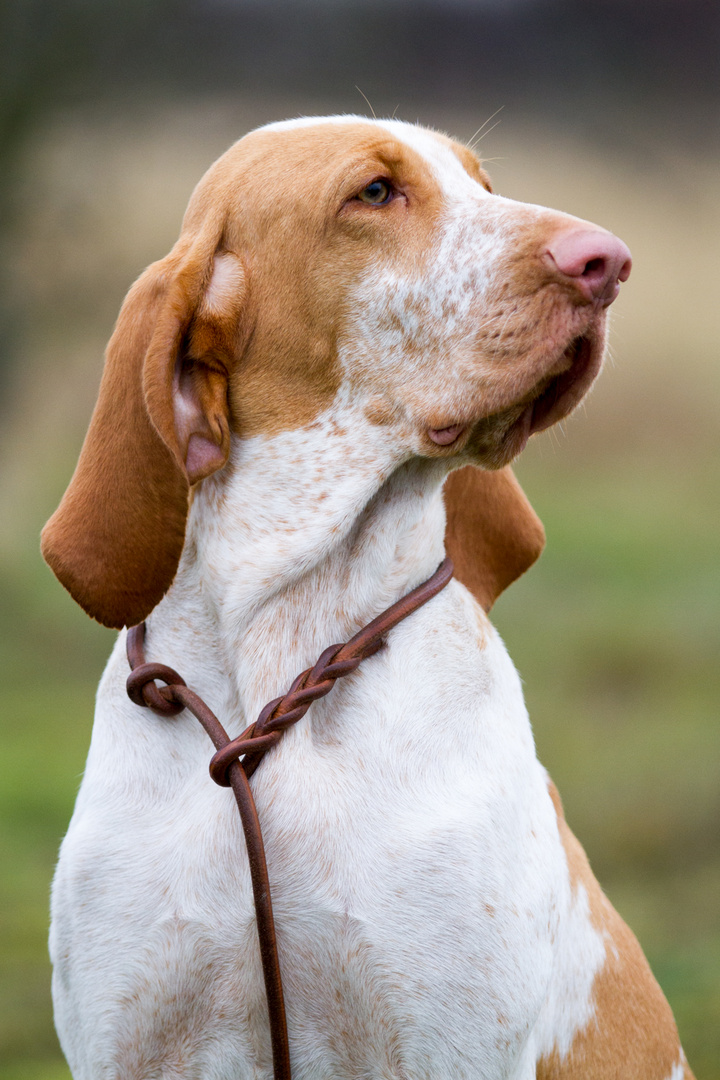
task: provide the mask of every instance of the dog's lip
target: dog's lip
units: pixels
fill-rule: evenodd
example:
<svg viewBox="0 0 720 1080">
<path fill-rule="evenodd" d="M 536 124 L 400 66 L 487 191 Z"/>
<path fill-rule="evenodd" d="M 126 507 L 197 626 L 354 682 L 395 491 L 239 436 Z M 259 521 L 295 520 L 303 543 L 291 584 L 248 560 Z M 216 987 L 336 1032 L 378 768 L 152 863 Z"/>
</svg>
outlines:
<svg viewBox="0 0 720 1080">
<path fill-rule="evenodd" d="M 604 350 L 604 337 L 602 324 L 594 325 L 573 337 L 561 352 L 555 353 L 555 361 L 546 365 L 547 374 L 538 380 L 525 396 L 514 404 L 477 420 L 448 416 L 432 417 L 439 426 L 433 428 L 425 421 L 425 436 L 439 448 L 456 450 L 465 443 L 464 436 L 473 431 L 481 431 L 484 423 L 495 418 L 499 419 L 506 410 L 514 411 L 515 420 L 510 422 L 502 439 L 504 451 L 515 457 L 522 451 L 531 435 L 543 431 L 568 415 L 584 396 L 601 367 Z"/>
<path fill-rule="evenodd" d="M 543 431 L 568 415 L 583 397 L 600 369 L 603 355 L 603 337 L 591 331 L 574 337 L 560 355 L 554 366 L 557 373 L 541 379 L 523 401 L 517 403 L 514 420 L 510 423 L 502 437 L 502 450 L 507 462 L 518 456 L 525 447 L 531 435 Z"/>
<path fill-rule="evenodd" d="M 468 428 L 468 424 L 454 424 L 449 426 L 438 428 L 427 428 L 428 437 L 436 444 L 440 446 L 447 446 L 457 442 L 460 437 Z"/>
<path fill-rule="evenodd" d="M 531 412 L 529 427 L 529 435 L 543 431 L 567 415 L 582 398 L 595 378 L 601 365 L 603 349 L 592 334 L 583 334 L 573 339 L 564 351 L 563 357 L 569 360 L 569 365 L 545 385 L 527 407 Z"/>
</svg>

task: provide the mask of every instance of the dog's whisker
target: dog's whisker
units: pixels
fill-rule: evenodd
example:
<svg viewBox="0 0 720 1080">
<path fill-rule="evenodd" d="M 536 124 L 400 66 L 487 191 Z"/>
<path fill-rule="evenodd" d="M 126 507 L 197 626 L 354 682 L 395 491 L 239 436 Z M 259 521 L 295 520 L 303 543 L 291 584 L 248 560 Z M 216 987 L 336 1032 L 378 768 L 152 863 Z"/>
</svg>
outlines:
<svg viewBox="0 0 720 1080">
<path fill-rule="evenodd" d="M 477 138 L 473 142 L 469 148 L 474 151 L 481 141 L 495 129 L 502 122 L 499 120 L 485 131 Z"/>
<path fill-rule="evenodd" d="M 364 92 L 356 84 L 355 88 L 361 95 L 365 101 L 369 108 L 372 115 L 373 119 L 377 119 L 374 109 L 372 105 Z"/>
<path fill-rule="evenodd" d="M 474 140 L 477 138 L 490 121 L 504 109 L 504 105 L 498 108 L 494 113 L 489 116 L 486 120 L 475 132 L 467 144 L 472 150 L 473 148 Z"/>
</svg>

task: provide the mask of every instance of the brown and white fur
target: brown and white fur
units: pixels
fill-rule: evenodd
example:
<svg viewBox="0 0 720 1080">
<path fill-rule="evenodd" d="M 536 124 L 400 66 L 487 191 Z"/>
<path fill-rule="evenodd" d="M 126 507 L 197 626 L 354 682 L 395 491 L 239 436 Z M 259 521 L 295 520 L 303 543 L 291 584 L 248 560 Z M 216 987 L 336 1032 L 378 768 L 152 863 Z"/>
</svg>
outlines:
<svg viewBox="0 0 720 1080">
<path fill-rule="evenodd" d="M 601 892 L 536 754 L 518 677 L 486 613 L 498 593 L 540 554 L 543 531 L 507 467 L 533 433 L 566 416 L 594 380 L 603 356 L 606 310 L 630 269 L 625 246 L 589 222 L 494 195 L 475 155 L 443 135 L 395 121 L 340 117 L 275 124 L 247 135 L 214 164 L 193 194 L 179 240 L 131 289 L 109 346 L 99 399 L 75 475 L 43 538 L 43 553 L 63 583 L 92 616 L 118 629 L 148 619 L 147 656 L 175 667 L 236 735 L 306 667 L 432 573 L 448 547 L 458 571 L 448 588 L 391 633 L 386 647 L 316 705 L 267 758 L 252 781 L 268 852 L 295 1080 L 679 1080 L 690 1077 L 670 1010 L 633 936 Z M 229 794 L 208 779 L 209 741 L 191 716 L 163 719 L 131 704 L 124 690 L 127 668 L 122 632 L 101 683 L 89 760 L 53 887 L 51 944 L 57 1028 L 75 1080 L 266 1080 L 271 1074 L 269 1033 L 246 859 L 237 811 Z"/>
</svg>

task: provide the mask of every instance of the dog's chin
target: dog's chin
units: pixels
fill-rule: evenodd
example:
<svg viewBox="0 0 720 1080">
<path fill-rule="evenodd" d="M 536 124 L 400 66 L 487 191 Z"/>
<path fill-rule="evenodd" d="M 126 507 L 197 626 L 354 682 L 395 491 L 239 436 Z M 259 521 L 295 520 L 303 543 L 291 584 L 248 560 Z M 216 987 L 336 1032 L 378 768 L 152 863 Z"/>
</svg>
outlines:
<svg viewBox="0 0 720 1080">
<path fill-rule="evenodd" d="M 512 462 L 524 449 L 531 435 L 543 431 L 566 417 L 584 397 L 601 369 L 604 352 L 604 334 L 591 332 L 578 336 L 571 341 L 552 368 L 558 373 L 545 376 L 517 403 L 478 422 L 466 447 L 474 459 L 486 468 L 499 469 Z"/>
</svg>

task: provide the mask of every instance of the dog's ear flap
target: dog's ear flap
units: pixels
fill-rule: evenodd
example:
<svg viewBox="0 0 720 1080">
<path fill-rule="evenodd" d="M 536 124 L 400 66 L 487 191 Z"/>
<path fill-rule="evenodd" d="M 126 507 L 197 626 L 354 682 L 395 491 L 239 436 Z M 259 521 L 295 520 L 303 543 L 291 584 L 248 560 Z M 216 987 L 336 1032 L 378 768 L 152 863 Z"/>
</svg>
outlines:
<svg viewBox="0 0 720 1080">
<path fill-rule="evenodd" d="M 228 252 L 217 254 L 222 225 L 191 238 L 182 237 L 168 257 L 148 268 L 128 293 L 109 345 L 98 400 L 73 478 L 59 506 L 42 531 L 42 553 L 58 578 L 87 613 L 105 625 L 117 628 L 141 622 L 164 595 L 175 576 L 184 541 L 190 485 L 224 465 L 229 451 L 228 374 L 233 361 L 244 278 L 241 262 Z"/>
<path fill-rule="evenodd" d="M 446 549 L 455 566 L 455 575 L 469 590 L 488 612 L 500 593 L 534 563 L 542 551 L 545 540 L 544 529 L 509 467 L 496 471 L 485 471 L 473 466 L 467 466 L 451 473 L 445 482 L 444 493 L 446 512 Z"/>
</svg>

